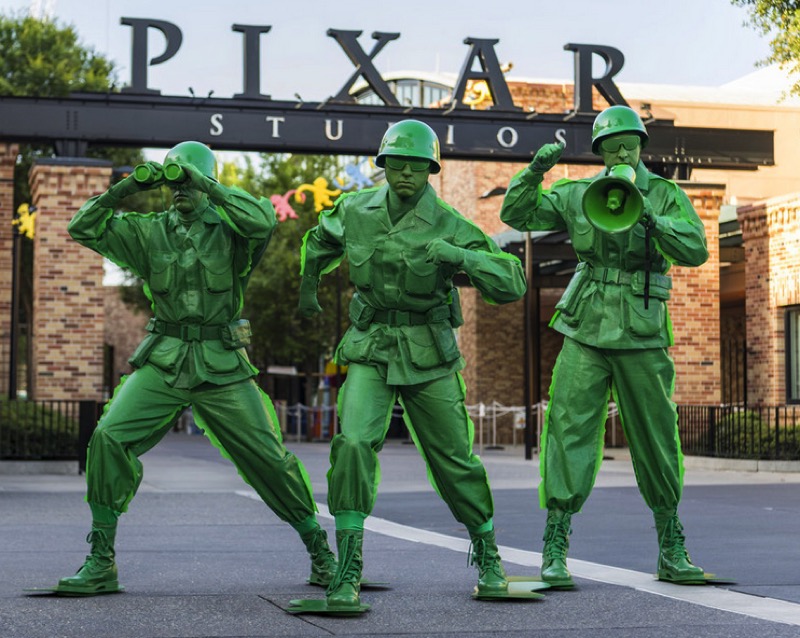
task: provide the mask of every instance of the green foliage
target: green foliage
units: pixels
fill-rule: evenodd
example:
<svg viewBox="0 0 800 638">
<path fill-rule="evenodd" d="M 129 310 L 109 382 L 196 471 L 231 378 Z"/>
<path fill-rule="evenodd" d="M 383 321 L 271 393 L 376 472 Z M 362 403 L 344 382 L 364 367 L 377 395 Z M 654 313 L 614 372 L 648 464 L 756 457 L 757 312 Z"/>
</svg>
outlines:
<svg viewBox="0 0 800 638">
<path fill-rule="evenodd" d="M 47 97 L 62 97 L 74 92 L 107 92 L 113 89 L 116 79 L 113 62 L 81 43 L 73 26 L 64 26 L 53 20 L 42 20 L 21 13 L 10 16 L 0 16 L 0 76 L 0 95 Z M 53 156 L 53 148 L 46 145 L 22 145 L 15 173 L 15 209 L 21 202 L 31 202 L 27 179 L 30 167 L 37 158 Z M 90 149 L 89 156 L 117 161 L 122 165 L 132 165 L 141 161 L 141 151 L 137 149 Z"/>
<path fill-rule="evenodd" d="M 263 370 L 269 365 L 301 365 L 306 373 L 316 372 L 320 356 L 331 356 L 337 340 L 347 327 L 347 312 L 351 291 L 345 265 L 323 278 L 319 290 L 319 300 L 324 313 L 310 319 L 301 317 L 297 311 L 299 293 L 300 253 L 303 237 L 306 231 L 317 224 L 318 216 L 314 211 L 312 198 L 308 197 L 304 203 L 290 200 L 299 219 L 287 219 L 278 225 L 265 255 L 250 279 L 243 314 L 252 322 L 254 339 L 249 350 L 255 364 Z M 268 197 L 273 194 L 282 195 L 320 176 L 330 178 L 338 172 L 337 159 L 332 157 L 263 154 L 259 156 L 260 166 L 256 167 L 249 159 L 240 176 L 239 186 L 257 196 Z M 342 325 L 337 331 L 337 302 Z"/>
<path fill-rule="evenodd" d="M 779 428 L 765 420 L 759 412 L 748 410 L 730 413 L 720 419 L 716 425 L 715 436 L 715 448 L 717 456 L 728 458 L 753 459 L 800 459 L 800 426 L 783 424 Z"/>
<path fill-rule="evenodd" d="M 796 77 L 800 77 L 800 4 L 795 0 L 731 0 L 732 4 L 746 8 L 749 14 L 747 23 L 763 35 L 771 38 L 770 42 L 771 54 L 763 60 L 759 61 L 760 66 L 778 64 L 781 69 L 787 69 Z M 789 94 L 800 96 L 800 78 L 790 87 Z"/>
<path fill-rule="evenodd" d="M 5 459 L 33 460 L 40 459 L 75 459 L 78 455 L 78 424 L 77 420 L 39 403 L 23 400 L 10 401 L 3 396 L 0 400 L 0 458 Z"/>
<path fill-rule="evenodd" d="M 0 16 L 0 48 L 3 52 L 0 62 L 0 94 L 20 96 L 63 96 L 76 91 L 107 91 L 115 80 L 113 63 L 80 43 L 73 26 L 61 26 L 55 21 L 38 19 L 22 14 L 10 17 Z"/>
<path fill-rule="evenodd" d="M 73 26 L 64 26 L 53 20 L 40 20 L 21 13 L 0 16 L 0 95 L 47 97 L 61 97 L 73 92 L 107 92 L 114 89 L 116 80 L 113 62 L 82 44 Z M 30 168 L 37 159 L 55 156 L 53 146 L 21 144 L 15 168 L 14 183 L 14 211 L 23 203 L 32 203 L 28 179 Z M 20 321 L 24 324 L 29 322 L 32 314 L 32 281 L 33 243 L 23 239 L 20 244 L 21 276 L 19 281 Z M 143 161 L 141 150 L 130 148 L 90 148 L 86 151 L 89 157 L 109 160 L 116 166 L 133 166 Z"/>
</svg>

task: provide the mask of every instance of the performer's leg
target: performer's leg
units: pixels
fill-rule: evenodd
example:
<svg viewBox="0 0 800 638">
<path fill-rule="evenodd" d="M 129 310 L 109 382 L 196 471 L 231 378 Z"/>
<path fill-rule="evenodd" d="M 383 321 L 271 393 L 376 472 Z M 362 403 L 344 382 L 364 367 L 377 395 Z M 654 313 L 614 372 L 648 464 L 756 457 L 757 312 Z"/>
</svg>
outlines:
<svg viewBox="0 0 800 638">
<path fill-rule="evenodd" d="M 428 474 L 433 486 L 447 504 L 455 518 L 467 527 L 473 544 L 472 562 L 479 570 L 479 593 L 495 593 L 507 590 L 507 581 L 497 548 L 493 526 L 493 500 L 485 469 L 480 459 L 473 452 L 474 426 L 465 408 L 465 387 L 460 374 L 452 374 L 430 382 L 400 388 L 401 402 L 404 408 L 406 424 L 427 466 Z"/>
<path fill-rule="evenodd" d="M 553 586 L 570 587 L 572 582 L 566 563 L 572 514 L 579 512 L 592 489 L 601 461 L 610 387 L 610 370 L 602 351 L 566 338 L 554 369 L 541 444 L 539 497 L 541 506 L 548 510 L 543 549 L 542 578 Z"/>
<path fill-rule="evenodd" d="M 614 374 L 614 395 L 620 411 L 620 418 L 630 450 L 638 485 L 645 501 L 654 513 L 659 543 L 658 575 L 660 579 L 676 582 L 704 582 L 703 570 L 693 565 L 686 550 L 682 526 L 677 514 L 683 483 L 683 459 L 678 432 L 676 407 L 671 398 L 674 388 L 675 374 L 673 362 L 665 348 L 621 352 L 613 358 Z"/>
<path fill-rule="evenodd" d="M 373 509 L 380 476 L 378 453 L 382 447 L 387 433 L 396 396 L 395 390 L 389 386 L 374 367 L 356 364 L 351 364 L 339 398 L 340 433 L 335 436 L 331 445 L 331 467 L 328 473 L 328 504 L 335 517 L 339 564 L 336 575 L 327 592 L 328 607 L 356 607 L 360 605 L 360 582 L 363 565 L 362 547 L 363 543 L 363 521 Z"/>
<path fill-rule="evenodd" d="M 89 595 L 113 592 L 119 590 L 114 546 L 118 516 L 127 509 L 142 480 L 142 466 L 138 457 L 151 448 L 168 432 L 180 412 L 187 404 L 185 396 L 165 385 L 157 372 L 148 365 L 123 379 L 106 408 L 90 441 L 87 456 L 87 498 L 92 514 L 92 529 L 87 539 L 92 548 L 84 564 L 75 575 L 61 579 L 57 588 L 58 593 Z"/>
<path fill-rule="evenodd" d="M 273 404 L 269 398 L 251 379 L 223 386 L 206 385 L 192 391 L 192 405 L 196 421 L 223 456 L 231 460 L 246 483 L 253 487 L 265 503 L 284 521 L 292 525 L 299 533 L 311 557 L 312 563 L 310 582 L 326 586 L 332 578 L 336 568 L 335 558 L 329 548 L 326 533 L 318 524 L 310 481 L 306 471 L 299 459 L 284 446 Z"/>
</svg>

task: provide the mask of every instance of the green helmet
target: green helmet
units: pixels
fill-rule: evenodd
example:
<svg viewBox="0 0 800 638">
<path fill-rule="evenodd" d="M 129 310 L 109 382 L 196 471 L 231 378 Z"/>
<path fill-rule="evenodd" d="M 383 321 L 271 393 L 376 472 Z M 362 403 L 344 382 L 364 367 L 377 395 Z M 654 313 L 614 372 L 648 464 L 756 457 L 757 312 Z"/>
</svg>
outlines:
<svg viewBox="0 0 800 638">
<path fill-rule="evenodd" d="M 216 160 L 212 151 L 204 144 L 194 141 L 186 141 L 178 144 L 171 149 L 167 154 L 164 161 L 165 166 L 172 162 L 177 162 L 190 165 L 196 168 L 204 175 L 213 179 L 217 178 L 217 171 Z"/>
<path fill-rule="evenodd" d="M 395 156 L 421 158 L 431 160 L 431 174 L 439 173 L 441 169 L 439 139 L 431 127 L 420 121 L 412 119 L 408 119 L 396 123 L 389 127 L 383 137 L 375 162 L 377 166 L 384 167 L 385 156 Z"/>
<path fill-rule="evenodd" d="M 594 121 L 592 132 L 592 150 L 595 155 L 599 155 L 599 144 L 605 138 L 622 133 L 636 133 L 641 139 L 642 148 L 646 147 L 649 139 L 646 129 L 639 115 L 630 107 L 622 105 L 614 105 L 604 110 L 598 114 Z"/>
</svg>

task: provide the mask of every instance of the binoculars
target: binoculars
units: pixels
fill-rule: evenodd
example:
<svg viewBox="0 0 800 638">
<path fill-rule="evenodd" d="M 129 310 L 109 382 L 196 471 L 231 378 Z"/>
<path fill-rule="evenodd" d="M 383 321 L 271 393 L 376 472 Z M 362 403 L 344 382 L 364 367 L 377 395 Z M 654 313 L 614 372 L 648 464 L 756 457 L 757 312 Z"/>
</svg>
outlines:
<svg viewBox="0 0 800 638">
<path fill-rule="evenodd" d="M 153 183 L 158 181 L 163 178 L 166 182 L 178 183 L 183 182 L 187 177 L 183 167 L 176 163 L 172 162 L 166 164 L 160 169 L 150 164 L 141 164 L 136 166 L 133 172 L 133 176 L 136 181 L 143 184 Z"/>
</svg>

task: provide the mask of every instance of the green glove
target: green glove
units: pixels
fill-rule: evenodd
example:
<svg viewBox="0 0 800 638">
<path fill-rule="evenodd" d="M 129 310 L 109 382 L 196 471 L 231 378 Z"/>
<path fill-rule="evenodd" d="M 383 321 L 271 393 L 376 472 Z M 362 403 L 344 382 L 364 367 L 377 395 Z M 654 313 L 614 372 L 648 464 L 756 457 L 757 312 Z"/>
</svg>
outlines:
<svg viewBox="0 0 800 638">
<path fill-rule="evenodd" d="M 298 309 L 301 316 L 309 318 L 321 313 L 322 309 L 318 302 L 317 293 L 318 281 L 317 277 L 303 276 L 301 280 L 299 295 Z"/>
<path fill-rule="evenodd" d="M 465 251 L 451 244 L 440 238 L 437 238 L 428 243 L 426 250 L 427 256 L 427 261 L 438 265 L 443 263 L 458 266 L 462 266 L 465 256 Z"/>
<path fill-rule="evenodd" d="M 549 143 L 543 145 L 537 152 L 529 167 L 530 171 L 538 175 L 543 175 L 558 163 L 565 146 L 560 143 Z"/>
</svg>

